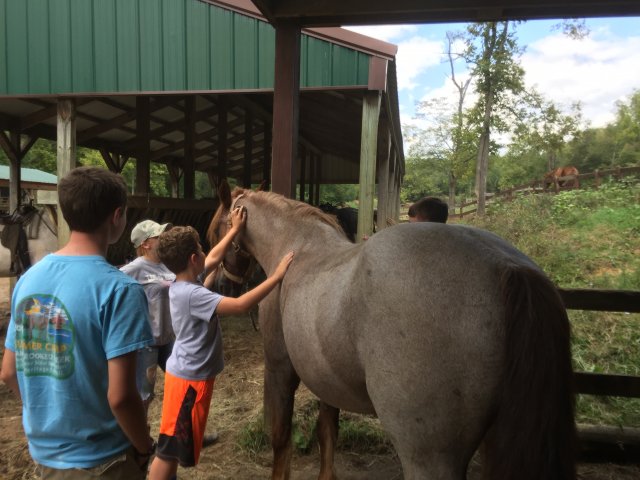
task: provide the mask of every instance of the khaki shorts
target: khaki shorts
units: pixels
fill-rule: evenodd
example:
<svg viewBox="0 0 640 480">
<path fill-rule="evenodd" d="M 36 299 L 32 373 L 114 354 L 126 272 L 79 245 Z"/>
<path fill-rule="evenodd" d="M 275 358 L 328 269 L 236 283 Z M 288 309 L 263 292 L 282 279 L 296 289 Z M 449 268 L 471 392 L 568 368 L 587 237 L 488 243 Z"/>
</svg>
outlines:
<svg viewBox="0 0 640 480">
<path fill-rule="evenodd" d="M 37 464 L 37 473 L 40 478 L 46 480 L 79 480 L 92 479 L 96 478 L 110 480 L 145 480 L 147 473 L 147 466 L 141 469 L 134 458 L 134 450 L 131 446 L 127 451 L 118 456 L 113 458 L 102 464 L 95 467 L 88 468 L 66 469 L 56 469 Z"/>
</svg>

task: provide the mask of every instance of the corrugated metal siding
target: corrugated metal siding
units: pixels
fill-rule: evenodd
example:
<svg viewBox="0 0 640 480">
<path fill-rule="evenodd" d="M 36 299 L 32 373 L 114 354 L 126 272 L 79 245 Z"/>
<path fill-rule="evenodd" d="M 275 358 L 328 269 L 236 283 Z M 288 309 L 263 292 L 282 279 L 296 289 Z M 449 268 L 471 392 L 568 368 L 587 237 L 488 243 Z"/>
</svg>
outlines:
<svg viewBox="0 0 640 480">
<path fill-rule="evenodd" d="M 116 93 L 120 92 L 255 89 L 273 88 L 275 45 L 275 32 L 269 23 L 196 0 L 0 0 L 0 95 L 86 93 Z M 301 87 L 362 86 L 368 83 L 369 55 L 321 40 L 303 35 L 301 47 Z"/>
</svg>

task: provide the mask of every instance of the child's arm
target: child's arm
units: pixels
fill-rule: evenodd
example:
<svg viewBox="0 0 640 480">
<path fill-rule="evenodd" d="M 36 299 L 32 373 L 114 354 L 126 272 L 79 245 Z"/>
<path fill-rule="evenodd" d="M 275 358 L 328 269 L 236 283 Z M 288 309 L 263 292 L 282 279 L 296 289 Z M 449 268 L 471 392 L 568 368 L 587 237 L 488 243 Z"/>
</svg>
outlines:
<svg viewBox="0 0 640 480">
<path fill-rule="evenodd" d="M 122 430 L 132 443 L 136 451 L 143 454 L 151 451 L 153 443 L 146 424 L 143 403 L 137 390 L 135 377 L 136 367 L 136 351 L 108 360 L 108 389 L 107 396 L 109 405 L 118 423 Z"/>
<path fill-rule="evenodd" d="M 256 305 L 272 291 L 282 280 L 294 256 L 294 252 L 290 252 L 283 257 L 273 274 L 260 284 L 253 289 L 249 291 L 237 298 L 227 297 L 223 297 L 216 309 L 216 313 L 224 315 L 234 315 L 244 313 L 248 311 Z"/>
<path fill-rule="evenodd" d="M 225 254 L 227 249 L 237 234 L 244 226 L 246 222 L 246 210 L 241 206 L 230 212 L 231 226 L 227 233 L 211 250 L 205 259 L 205 271 L 208 272 L 219 265 Z"/>
<path fill-rule="evenodd" d="M 0 377 L 10 390 L 21 400 L 17 375 L 16 367 L 15 352 L 5 347 L 2 364 L 2 368 L 0 372 Z"/>
</svg>

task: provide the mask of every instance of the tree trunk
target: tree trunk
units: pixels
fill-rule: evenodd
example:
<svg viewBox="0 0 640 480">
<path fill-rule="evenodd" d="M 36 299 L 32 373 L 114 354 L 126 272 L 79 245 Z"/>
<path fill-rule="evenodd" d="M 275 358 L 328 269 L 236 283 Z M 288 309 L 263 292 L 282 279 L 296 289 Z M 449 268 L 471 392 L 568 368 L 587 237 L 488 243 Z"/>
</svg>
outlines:
<svg viewBox="0 0 640 480">
<path fill-rule="evenodd" d="M 493 104 L 493 91 L 490 87 L 486 94 L 484 115 L 483 122 L 482 131 L 479 142 L 476 170 L 476 186 L 475 190 L 478 204 L 477 215 L 482 216 L 485 214 L 486 183 L 487 177 L 489 152 L 490 138 L 490 122 Z"/>
<path fill-rule="evenodd" d="M 457 180 L 453 172 L 449 172 L 449 189 L 448 204 L 449 210 L 454 210 L 456 205 L 455 196 L 456 188 L 457 184 Z"/>
</svg>

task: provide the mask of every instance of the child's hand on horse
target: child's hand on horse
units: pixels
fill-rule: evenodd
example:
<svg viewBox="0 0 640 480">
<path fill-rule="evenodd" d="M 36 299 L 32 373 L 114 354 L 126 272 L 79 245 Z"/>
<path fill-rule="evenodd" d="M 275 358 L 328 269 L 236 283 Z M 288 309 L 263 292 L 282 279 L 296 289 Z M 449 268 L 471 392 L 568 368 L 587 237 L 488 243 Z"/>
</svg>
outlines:
<svg viewBox="0 0 640 480">
<path fill-rule="evenodd" d="M 292 261 L 295 253 L 291 251 L 282 258 L 273 275 L 273 277 L 277 278 L 279 281 L 283 279 L 288 268 Z"/>
<path fill-rule="evenodd" d="M 245 225 L 246 221 L 246 211 L 244 207 L 240 206 L 233 209 L 230 215 L 231 221 L 231 228 L 239 231 Z"/>
</svg>

